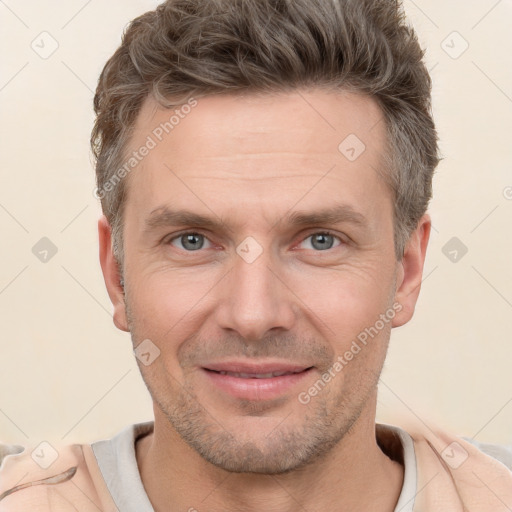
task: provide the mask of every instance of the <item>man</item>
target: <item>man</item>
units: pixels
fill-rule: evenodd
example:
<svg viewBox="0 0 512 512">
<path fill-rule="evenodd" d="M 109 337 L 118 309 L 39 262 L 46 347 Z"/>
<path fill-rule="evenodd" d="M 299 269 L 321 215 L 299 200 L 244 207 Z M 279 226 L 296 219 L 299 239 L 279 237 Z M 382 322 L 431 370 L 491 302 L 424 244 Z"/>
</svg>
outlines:
<svg viewBox="0 0 512 512">
<path fill-rule="evenodd" d="M 422 61 L 423 53 L 397 2 L 380 0 L 171 0 L 131 22 L 121 45 L 102 71 L 95 98 L 96 122 L 92 136 L 98 188 L 104 214 L 99 223 L 100 260 L 117 328 L 130 333 L 140 369 L 154 403 L 154 422 L 129 426 L 112 440 L 59 448 L 59 459 L 45 470 L 38 467 L 26 449 L 4 446 L 0 478 L 0 511 L 269 511 L 503 511 L 512 509 L 512 455 L 504 448 L 472 444 L 426 425 L 390 426 L 375 423 L 377 387 L 392 329 L 410 321 L 419 292 L 431 224 L 427 212 L 433 173 L 438 161 L 437 137 L 430 110 L 430 79 Z"/>
</svg>

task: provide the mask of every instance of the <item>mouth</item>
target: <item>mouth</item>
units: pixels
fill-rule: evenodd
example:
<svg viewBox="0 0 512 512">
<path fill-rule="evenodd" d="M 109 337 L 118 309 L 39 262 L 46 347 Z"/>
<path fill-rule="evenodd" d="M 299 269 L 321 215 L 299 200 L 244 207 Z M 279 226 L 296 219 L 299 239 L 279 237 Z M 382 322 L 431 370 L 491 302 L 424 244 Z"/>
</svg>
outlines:
<svg viewBox="0 0 512 512">
<path fill-rule="evenodd" d="M 206 369 L 209 371 L 213 371 L 222 375 L 226 375 L 239 378 L 248 379 L 266 379 L 275 377 L 279 377 L 289 375 L 293 375 L 309 369 L 309 368 L 304 369 L 306 370 L 301 370 L 293 372 L 285 371 L 280 371 L 264 373 L 244 373 L 240 372 L 220 371 Z"/>
<path fill-rule="evenodd" d="M 215 388 L 236 398 L 248 400 L 268 400 L 281 397 L 292 391 L 314 370 L 313 366 L 282 364 L 284 363 L 264 364 L 219 363 L 221 364 L 212 364 L 201 368 L 206 378 Z"/>
</svg>

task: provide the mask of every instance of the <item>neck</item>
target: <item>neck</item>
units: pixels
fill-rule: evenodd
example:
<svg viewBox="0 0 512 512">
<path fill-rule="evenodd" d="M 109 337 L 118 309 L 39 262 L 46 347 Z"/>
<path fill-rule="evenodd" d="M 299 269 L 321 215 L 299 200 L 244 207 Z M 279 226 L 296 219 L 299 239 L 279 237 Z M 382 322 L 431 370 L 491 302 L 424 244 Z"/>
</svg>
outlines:
<svg viewBox="0 0 512 512">
<path fill-rule="evenodd" d="M 375 413 L 369 414 L 365 410 L 346 436 L 325 456 L 298 470 L 279 475 L 268 475 L 228 472 L 211 464 L 203 459 L 181 439 L 166 419 L 155 409 L 155 431 L 139 441 L 136 446 L 136 455 L 142 481 L 155 512 L 172 510 L 221 512 L 225 510 L 283 512 L 296 511 L 299 505 L 305 510 L 337 510 L 341 512 L 357 510 L 372 510 L 380 512 L 392 512 L 395 508 L 403 483 L 403 467 L 383 453 L 377 444 L 375 434 Z"/>
</svg>

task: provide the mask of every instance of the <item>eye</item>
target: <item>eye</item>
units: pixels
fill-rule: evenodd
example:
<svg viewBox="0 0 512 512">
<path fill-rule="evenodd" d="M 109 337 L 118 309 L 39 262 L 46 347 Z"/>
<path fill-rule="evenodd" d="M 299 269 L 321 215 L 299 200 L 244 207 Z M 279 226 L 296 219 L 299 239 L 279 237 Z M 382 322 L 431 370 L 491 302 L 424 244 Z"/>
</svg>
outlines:
<svg viewBox="0 0 512 512">
<path fill-rule="evenodd" d="M 166 244 L 174 246 L 187 252 L 194 252 L 206 248 L 211 248 L 211 243 L 205 235 L 195 232 L 186 232 L 167 240 Z M 334 234 L 327 232 L 319 232 L 310 235 L 301 242 L 302 248 L 309 249 L 313 249 L 317 251 L 327 251 L 342 244 L 342 239 Z M 338 243 L 336 245 L 335 243 L 337 239 Z M 310 239 L 312 242 L 307 243 Z M 306 243 L 306 247 L 302 246 Z"/>
<path fill-rule="evenodd" d="M 168 240 L 166 243 L 174 246 L 184 250 L 190 252 L 196 251 L 204 248 L 205 242 L 210 243 L 207 238 L 203 235 L 199 233 L 193 232 L 187 232 Z"/>
<path fill-rule="evenodd" d="M 341 238 L 328 232 L 318 232 L 320 233 L 315 233 L 309 236 L 303 240 L 302 244 L 306 243 L 309 240 L 311 240 L 310 247 L 304 247 L 308 249 L 312 248 L 319 251 L 325 251 L 341 245 L 342 241 Z M 335 240 L 339 242 L 335 247 L 334 244 Z"/>
</svg>

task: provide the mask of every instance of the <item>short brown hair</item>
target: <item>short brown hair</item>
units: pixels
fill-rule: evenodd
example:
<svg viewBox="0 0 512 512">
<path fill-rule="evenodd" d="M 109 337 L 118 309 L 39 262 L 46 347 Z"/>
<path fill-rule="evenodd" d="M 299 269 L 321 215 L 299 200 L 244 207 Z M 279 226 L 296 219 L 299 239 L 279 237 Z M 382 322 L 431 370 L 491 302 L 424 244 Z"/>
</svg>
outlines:
<svg viewBox="0 0 512 512">
<path fill-rule="evenodd" d="M 91 145 L 96 161 L 97 185 L 103 210 L 113 230 L 113 249 L 122 269 L 123 259 L 123 217 L 126 189 L 123 179 L 114 187 L 106 187 L 125 160 L 125 153 L 135 121 L 145 99 L 151 95 L 164 106 L 170 107 L 169 98 L 175 99 L 173 105 L 183 104 L 188 99 L 223 93 L 271 93 L 318 87 L 356 92 L 373 97 L 381 107 L 387 128 L 386 177 L 394 197 L 395 252 L 400 260 L 409 236 L 426 210 L 432 194 L 432 175 L 439 161 L 436 131 L 431 112 L 431 79 L 423 61 L 424 53 L 412 28 L 407 25 L 401 2 L 397 0 L 167 0 L 155 9 L 133 20 L 124 32 L 121 45 L 106 64 L 100 76 L 94 100 L 96 120 L 91 137 Z"/>
</svg>

